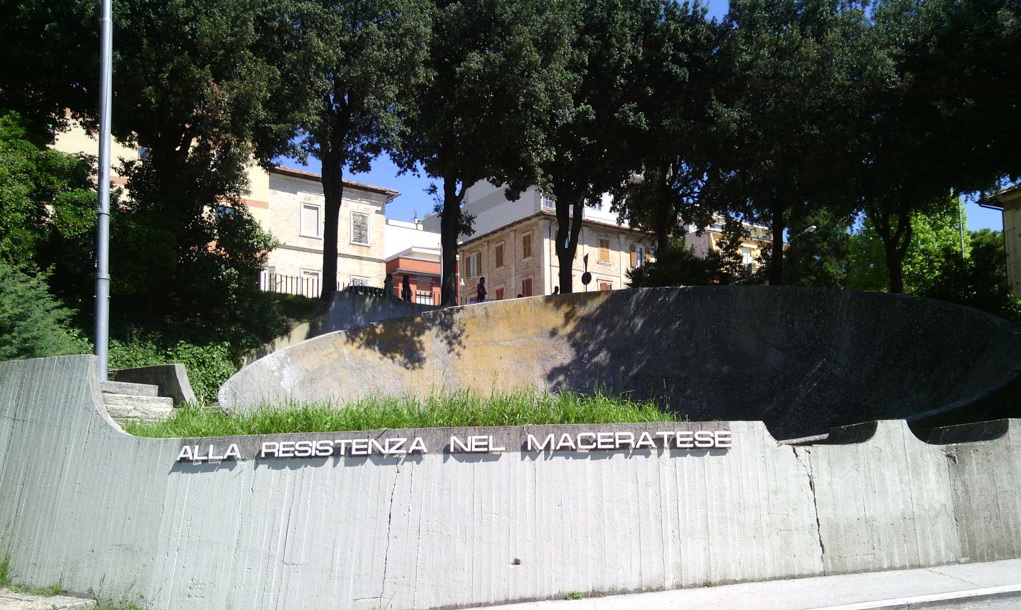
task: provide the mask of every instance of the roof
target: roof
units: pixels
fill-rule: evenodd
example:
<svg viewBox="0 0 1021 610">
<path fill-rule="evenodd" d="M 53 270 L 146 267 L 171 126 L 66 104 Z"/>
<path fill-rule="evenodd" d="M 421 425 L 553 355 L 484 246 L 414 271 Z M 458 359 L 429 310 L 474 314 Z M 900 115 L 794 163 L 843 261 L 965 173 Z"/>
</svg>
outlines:
<svg viewBox="0 0 1021 610">
<path fill-rule="evenodd" d="M 556 220 L 556 215 L 554 211 L 545 208 L 527 216 L 501 226 L 486 233 L 475 235 L 459 243 L 459 247 L 465 246 L 481 239 L 486 238 L 515 226 L 543 217 Z M 651 236 L 651 232 L 649 232 L 617 224 L 612 224 L 592 219 L 583 218 L 582 224 L 585 226 L 601 228 L 610 231 L 617 231 L 639 235 L 647 237 Z"/>
<path fill-rule="evenodd" d="M 987 196 L 982 197 L 979 203 L 986 207 L 993 207 L 1003 209 L 1004 200 L 1010 198 L 1015 195 L 1021 196 L 1021 183 L 1013 185 Z"/>
<path fill-rule="evenodd" d="M 321 174 L 280 166 L 276 166 L 268 170 L 272 173 L 302 179 L 320 182 L 322 177 Z M 345 188 L 354 188 L 366 191 L 385 195 L 388 199 L 392 199 L 400 194 L 398 191 L 384 187 L 366 184 L 344 179 L 343 182 Z"/>
</svg>

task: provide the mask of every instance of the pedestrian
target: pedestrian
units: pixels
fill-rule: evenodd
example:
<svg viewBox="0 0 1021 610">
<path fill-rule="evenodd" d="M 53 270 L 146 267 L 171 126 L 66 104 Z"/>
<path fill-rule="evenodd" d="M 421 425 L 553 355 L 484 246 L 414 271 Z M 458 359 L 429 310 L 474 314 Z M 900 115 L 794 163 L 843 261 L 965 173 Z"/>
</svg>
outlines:
<svg viewBox="0 0 1021 610">
<path fill-rule="evenodd" d="M 401 296 L 404 301 L 411 302 L 412 300 L 412 293 L 409 276 L 405 275 L 402 282 L 402 292 Z"/>
<path fill-rule="evenodd" d="M 560 290 L 559 287 L 560 286 L 555 286 L 553 291 L 553 295 L 558 295 Z"/>
<path fill-rule="evenodd" d="M 383 286 L 383 290 L 384 298 L 395 298 L 396 296 L 394 289 L 393 274 L 390 272 L 388 272 L 385 277 Z"/>
<path fill-rule="evenodd" d="M 477 302 L 481 303 L 486 300 L 487 290 L 485 286 L 485 277 L 481 277 L 479 282 L 477 286 Z"/>
</svg>

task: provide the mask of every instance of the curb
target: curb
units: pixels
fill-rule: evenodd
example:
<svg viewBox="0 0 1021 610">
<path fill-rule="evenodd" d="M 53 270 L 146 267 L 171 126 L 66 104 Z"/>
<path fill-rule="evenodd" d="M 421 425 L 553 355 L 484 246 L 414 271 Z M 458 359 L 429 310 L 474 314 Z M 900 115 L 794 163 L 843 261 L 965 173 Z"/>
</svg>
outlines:
<svg viewBox="0 0 1021 610">
<path fill-rule="evenodd" d="M 822 607 L 817 610 L 842 610 L 919 609 L 945 606 L 948 603 L 959 603 L 997 599 L 1007 599 L 1015 597 L 1021 597 L 1021 585 L 1007 585 L 961 591 L 900 598 L 888 600 Z"/>
</svg>

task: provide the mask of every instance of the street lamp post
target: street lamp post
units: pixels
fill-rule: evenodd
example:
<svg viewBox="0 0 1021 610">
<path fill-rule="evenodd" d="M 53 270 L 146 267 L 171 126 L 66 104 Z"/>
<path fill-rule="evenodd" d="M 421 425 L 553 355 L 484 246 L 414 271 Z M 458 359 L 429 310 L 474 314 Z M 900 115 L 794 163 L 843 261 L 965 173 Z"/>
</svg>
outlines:
<svg viewBox="0 0 1021 610">
<path fill-rule="evenodd" d="M 100 113 L 98 198 L 97 255 L 95 320 L 95 353 L 99 360 L 98 373 L 100 381 L 108 379 L 109 309 L 110 282 L 109 269 L 110 168 L 112 78 L 112 0 L 102 0 L 101 38 Z"/>
</svg>

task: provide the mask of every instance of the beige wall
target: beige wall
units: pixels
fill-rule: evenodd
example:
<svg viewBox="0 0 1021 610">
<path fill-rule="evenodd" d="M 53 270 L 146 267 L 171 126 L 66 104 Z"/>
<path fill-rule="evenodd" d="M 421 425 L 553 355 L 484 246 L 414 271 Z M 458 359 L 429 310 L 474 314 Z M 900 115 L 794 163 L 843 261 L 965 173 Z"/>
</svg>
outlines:
<svg viewBox="0 0 1021 610">
<path fill-rule="evenodd" d="M 1021 298 L 1021 188 L 1002 199 L 999 203 L 1004 206 L 1003 217 L 1003 224 L 1007 261 L 1007 274 L 1011 292 L 1016 297 Z"/>
<path fill-rule="evenodd" d="M 531 279 L 533 296 L 552 294 L 554 287 L 559 286 L 559 266 L 555 250 L 556 222 L 550 216 L 537 215 L 525 221 L 512 225 L 461 245 L 459 249 L 465 296 L 474 298 L 479 277 L 485 276 L 489 300 L 498 300 L 501 289 L 503 299 L 512 298 L 523 292 L 523 281 Z M 581 283 L 581 277 L 585 269 L 583 256 L 589 255 L 588 269 L 594 277 L 588 287 L 589 291 L 599 290 L 601 282 L 611 289 L 627 288 L 626 272 L 630 269 L 630 251 L 632 244 L 644 245 L 646 260 L 650 260 L 651 241 L 643 234 L 617 226 L 588 223 L 582 229 L 573 268 L 575 292 L 583 292 L 587 289 Z M 477 254 L 481 261 L 479 272 L 469 276 L 469 259 Z M 608 261 L 600 261 L 599 239 L 608 241 Z M 532 256 L 524 258 L 523 243 L 526 235 L 531 235 Z M 503 246 L 503 266 L 497 266 L 497 250 Z"/>
<path fill-rule="evenodd" d="M 269 205 L 266 213 L 267 221 L 264 227 L 278 239 L 279 245 L 270 253 L 268 264 L 276 274 L 299 276 L 303 270 L 321 272 L 323 264 L 323 218 L 325 203 L 321 185 L 317 179 L 283 175 L 270 172 L 268 180 Z M 369 285 L 382 286 L 385 275 L 384 242 L 385 221 L 384 214 L 386 196 L 349 187 L 345 191 L 339 219 L 338 237 L 338 282 L 342 285 L 349 285 L 355 277 L 364 278 Z M 369 245 L 354 244 L 351 239 L 352 212 L 368 216 Z M 302 234 L 301 213 L 303 205 L 317 206 L 320 220 L 318 235 Z"/>
</svg>

